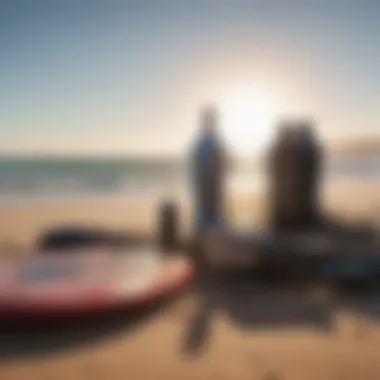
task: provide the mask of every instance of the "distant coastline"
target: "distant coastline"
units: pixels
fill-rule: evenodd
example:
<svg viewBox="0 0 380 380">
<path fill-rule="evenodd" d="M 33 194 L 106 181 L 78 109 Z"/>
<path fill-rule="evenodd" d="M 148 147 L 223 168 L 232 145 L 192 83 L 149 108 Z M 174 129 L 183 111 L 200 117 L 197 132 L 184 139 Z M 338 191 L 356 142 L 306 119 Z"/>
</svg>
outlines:
<svg viewBox="0 0 380 380">
<path fill-rule="evenodd" d="M 76 161 L 87 162 L 101 161 L 126 162 L 124 161 L 135 162 L 158 163 L 165 164 L 173 162 L 184 163 L 187 161 L 187 151 L 182 154 L 131 154 L 127 151 L 124 153 L 99 153 L 83 154 L 76 152 L 28 152 L 0 151 L 0 161 L 20 161 L 66 161 L 71 162 Z M 322 139 L 323 149 L 326 154 L 334 156 L 367 155 L 380 155 L 380 136 L 369 136 L 365 137 L 355 138 Z M 266 149 L 261 149 L 256 152 L 253 148 L 252 155 L 247 155 L 241 156 L 234 154 L 232 158 L 234 162 L 254 164 L 262 162 L 266 155 Z"/>
<path fill-rule="evenodd" d="M 332 154 L 343 155 L 380 155 L 380 136 L 375 136 L 373 137 L 359 138 L 355 140 L 353 139 L 342 139 L 330 142 L 326 147 L 326 150 Z"/>
</svg>

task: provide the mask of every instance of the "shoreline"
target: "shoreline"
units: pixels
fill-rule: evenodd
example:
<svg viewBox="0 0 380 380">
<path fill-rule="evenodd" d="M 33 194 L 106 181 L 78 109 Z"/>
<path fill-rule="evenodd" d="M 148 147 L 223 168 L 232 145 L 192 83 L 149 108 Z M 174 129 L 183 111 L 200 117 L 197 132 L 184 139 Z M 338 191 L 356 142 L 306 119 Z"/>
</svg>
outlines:
<svg viewBox="0 0 380 380">
<path fill-rule="evenodd" d="M 178 206 L 181 224 L 180 228 L 181 234 L 186 234 L 189 229 L 189 224 L 192 219 L 192 211 L 190 199 L 184 195 L 178 198 L 174 195 L 165 197 L 161 194 L 136 194 L 132 196 L 119 195 L 75 197 L 15 199 L 11 201 L 0 200 L 0 219 L 3 223 L 0 232 L 0 244 L 7 244 L 28 247 L 39 233 L 49 228 L 61 225 L 88 225 L 96 227 L 124 230 L 154 236 L 158 217 L 159 203 L 165 199 L 174 199 Z M 380 180 L 370 184 L 361 181 L 346 181 L 321 184 L 321 200 L 323 212 L 336 215 L 343 219 L 355 221 L 366 220 L 380 226 Z M 259 227 L 265 224 L 267 205 L 264 190 L 255 192 L 229 193 L 226 204 L 228 219 L 232 224 Z"/>
</svg>

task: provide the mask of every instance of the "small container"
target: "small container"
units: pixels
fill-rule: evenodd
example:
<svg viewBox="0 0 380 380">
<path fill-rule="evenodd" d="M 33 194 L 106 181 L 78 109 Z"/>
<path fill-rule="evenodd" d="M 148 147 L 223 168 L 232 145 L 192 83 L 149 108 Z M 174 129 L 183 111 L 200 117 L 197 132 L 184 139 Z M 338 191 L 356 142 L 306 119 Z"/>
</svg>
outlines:
<svg viewBox="0 0 380 380">
<path fill-rule="evenodd" d="M 178 227 L 179 220 L 178 209 L 174 201 L 170 200 L 162 203 L 159 208 L 158 229 L 158 246 L 161 251 L 166 252 L 172 251 L 178 248 L 178 233 L 179 225 Z"/>
</svg>

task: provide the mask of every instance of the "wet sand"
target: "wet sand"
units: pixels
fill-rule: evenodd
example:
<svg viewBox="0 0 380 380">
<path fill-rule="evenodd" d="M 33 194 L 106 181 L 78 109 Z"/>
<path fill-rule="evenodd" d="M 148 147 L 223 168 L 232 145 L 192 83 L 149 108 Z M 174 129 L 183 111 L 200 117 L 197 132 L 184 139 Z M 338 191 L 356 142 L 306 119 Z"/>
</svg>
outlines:
<svg viewBox="0 0 380 380">
<path fill-rule="evenodd" d="M 57 325 L 51 322 L 38 326 L 24 322 L 22 326 L 0 326 L 0 380 L 23 379 L 184 379 L 290 379 L 294 380 L 335 379 L 380 379 L 380 295 L 340 296 L 325 293 L 316 289 L 310 290 L 253 287 L 247 283 L 233 284 L 206 281 L 192 287 L 166 304 L 137 316 L 126 313 Z M 52 224 L 87 223 L 121 229 L 133 229 L 153 234 L 155 207 L 154 203 L 109 200 L 105 201 L 88 200 L 24 205 L 0 205 L 0 218 L 2 225 L 0 241 L 14 250 L 4 255 L 4 260 L 27 253 L 26 248 L 31 248 L 37 233 Z M 379 220 L 380 194 L 378 187 L 354 186 L 326 190 L 324 196 L 326 208 L 349 219 Z M 232 201 L 233 215 L 241 214 L 248 209 L 253 211 L 256 221 L 263 218 L 264 200 L 247 198 Z"/>
</svg>

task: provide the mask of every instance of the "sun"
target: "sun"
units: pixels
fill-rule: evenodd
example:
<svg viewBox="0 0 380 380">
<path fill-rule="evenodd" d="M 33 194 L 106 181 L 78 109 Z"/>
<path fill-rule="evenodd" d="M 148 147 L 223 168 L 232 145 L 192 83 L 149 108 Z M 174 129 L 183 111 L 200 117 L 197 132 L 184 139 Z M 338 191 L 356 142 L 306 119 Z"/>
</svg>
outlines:
<svg viewBox="0 0 380 380">
<path fill-rule="evenodd" d="M 279 109 L 275 100 L 270 98 L 262 93 L 248 90 L 246 91 L 240 91 L 225 98 L 221 105 L 222 123 L 222 130 L 228 142 L 239 155 L 250 155 L 261 149 L 271 137 Z"/>
</svg>

